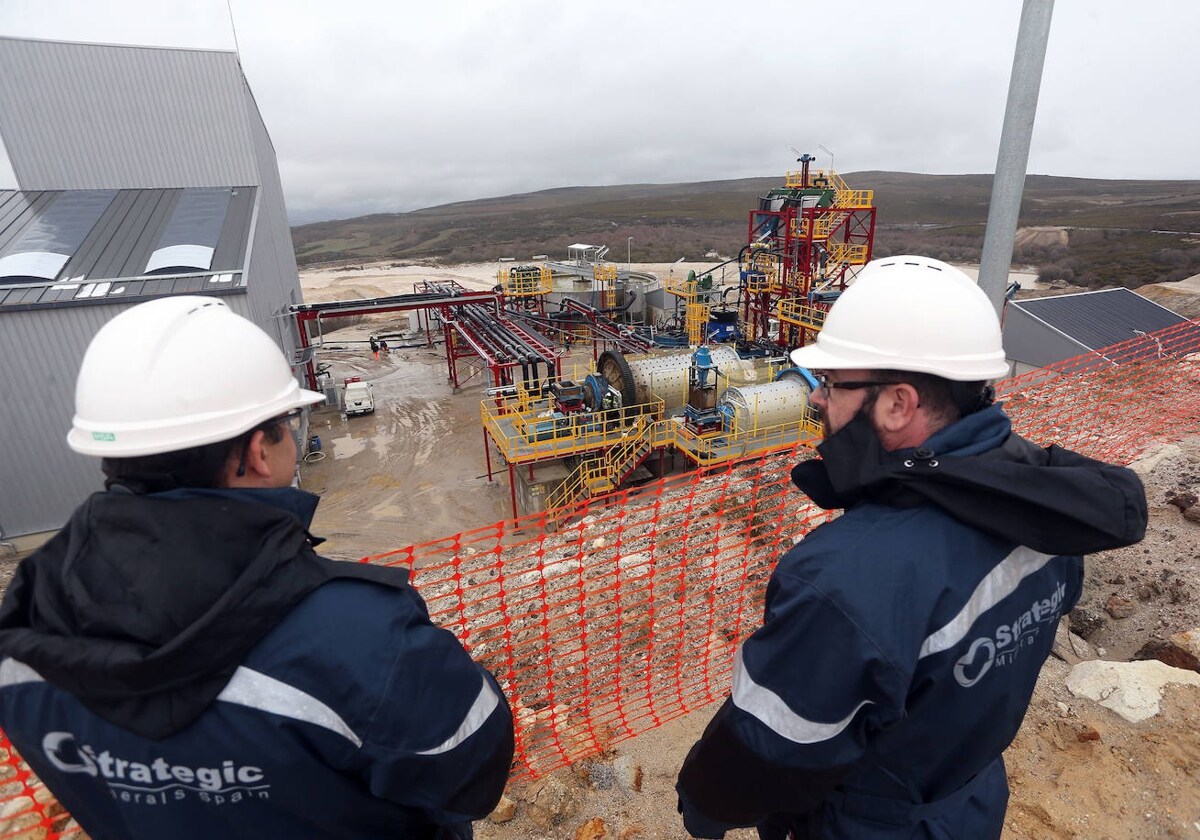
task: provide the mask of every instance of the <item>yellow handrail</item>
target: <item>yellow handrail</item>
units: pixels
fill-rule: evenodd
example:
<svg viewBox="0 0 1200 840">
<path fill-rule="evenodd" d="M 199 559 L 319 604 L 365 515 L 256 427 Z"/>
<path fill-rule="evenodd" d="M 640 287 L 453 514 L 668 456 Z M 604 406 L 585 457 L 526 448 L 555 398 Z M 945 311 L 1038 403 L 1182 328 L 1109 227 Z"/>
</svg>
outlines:
<svg viewBox="0 0 1200 840">
<path fill-rule="evenodd" d="M 506 399 L 488 399 L 481 401 L 481 415 L 483 428 L 506 461 L 511 464 L 533 463 L 602 450 L 622 443 L 626 429 L 635 418 L 656 421 L 665 415 L 665 402 L 657 397 L 643 404 L 622 408 L 557 415 L 550 399 L 542 396 L 526 407 L 513 397 Z"/>
<path fill-rule="evenodd" d="M 682 298 L 687 302 L 691 303 L 716 294 L 719 290 L 711 287 L 711 277 L 707 273 L 690 278 L 669 276 L 664 283 L 664 290 L 670 294 Z M 708 288 L 702 287 L 705 282 L 710 283 Z M 703 281 L 702 278 L 710 278 Z"/>
<path fill-rule="evenodd" d="M 546 498 L 547 509 L 561 508 L 572 504 L 586 495 L 598 495 L 616 488 L 629 467 L 643 454 L 651 450 L 652 431 L 657 422 L 640 415 L 635 421 L 635 425 L 627 428 L 619 444 L 606 451 L 603 455 L 583 461 L 572 475 L 550 494 Z"/>
<path fill-rule="evenodd" d="M 618 276 L 618 269 L 616 263 L 599 263 L 594 266 L 593 271 L 594 278 L 601 291 L 602 306 L 606 309 L 613 309 L 616 304 L 616 283 Z"/>
<path fill-rule="evenodd" d="M 586 467 L 589 462 L 584 462 L 561 484 L 545 497 L 546 510 L 553 510 L 568 506 L 583 497 L 587 485 L 588 471 Z"/>
<path fill-rule="evenodd" d="M 803 298 L 793 298 L 780 301 L 777 315 L 780 321 L 811 329 L 818 330 L 822 329 L 826 318 L 827 310 L 809 303 Z"/>
<path fill-rule="evenodd" d="M 739 429 L 735 420 L 733 430 L 719 435 L 700 436 L 683 424 L 675 424 L 674 445 L 698 466 L 707 466 L 732 459 L 764 454 L 772 451 L 789 448 L 797 443 L 813 445 L 822 437 L 822 428 L 815 412 L 807 407 L 799 420 L 768 427 Z"/>
<path fill-rule="evenodd" d="M 505 294 L 514 297 L 521 297 L 541 295 L 551 292 L 553 287 L 551 270 L 545 266 L 521 266 L 498 270 L 498 282 Z"/>
<path fill-rule="evenodd" d="M 735 417 L 731 430 L 701 435 L 676 418 L 660 419 L 638 418 L 635 433 L 632 426 L 625 430 L 625 440 L 602 455 L 586 459 L 558 488 L 546 497 L 546 510 L 569 509 L 585 497 L 595 497 L 616 489 L 633 464 L 650 450 L 673 445 L 699 466 L 707 466 L 734 458 L 753 456 L 791 447 L 798 443 L 814 446 L 822 436 L 821 423 L 816 413 L 807 406 L 799 420 L 761 428 L 754 417 L 747 428 L 742 428 Z"/>
<path fill-rule="evenodd" d="M 778 278 L 779 274 L 777 265 L 772 265 L 765 269 L 758 269 L 747 273 L 747 288 L 750 293 L 757 293 L 779 291 L 781 287 Z"/>
<path fill-rule="evenodd" d="M 689 283 L 686 277 L 676 277 L 672 275 L 667 278 L 664 284 L 664 290 L 669 294 L 690 300 L 698 296 L 695 282 Z"/>
<path fill-rule="evenodd" d="M 837 192 L 835 200 L 837 206 L 849 209 L 868 209 L 873 207 L 873 190 L 858 190 L 842 189 Z"/>
<path fill-rule="evenodd" d="M 830 258 L 828 271 L 832 271 L 832 264 L 862 265 L 866 263 L 867 253 L 867 244 L 861 244 L 845 242 L 833 243 L 829 250 Z"/>
<path fill-rule="evenodd" d="M 693 346 L 703 344 L 711 310 L 709 304 L 690 302 L 686 305 L 685 320 L 689 344 Z"/>
<path fill-rule="evenodd" d="M 837 190 L 845 188 L 845 184 L 837 173 L 831 170 L 810 169 L 807 187 L 804 183 L 803 170 L 785 171 L 785 188 L 792 189 L 799 189 L 804 188 L 813 189 L 820 188 Z"/>
</svg>

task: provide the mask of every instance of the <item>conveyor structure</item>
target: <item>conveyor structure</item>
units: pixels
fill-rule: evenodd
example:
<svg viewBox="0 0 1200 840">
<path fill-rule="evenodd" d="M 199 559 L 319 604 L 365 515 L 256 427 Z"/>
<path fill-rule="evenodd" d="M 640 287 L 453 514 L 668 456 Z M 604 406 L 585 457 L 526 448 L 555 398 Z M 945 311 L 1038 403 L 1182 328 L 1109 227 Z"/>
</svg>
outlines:
<svg viewBox="0 0 1200 840">
<path fill-rule="evenodd" d="M 297 362 L 305 364 L 309 387 L 317 389 L 313 353 L 324 341 L 322 322 L 325 318 L 413 311 L 421 313 L 427 340 L 431 343 L 434 322 L 440 322 L 445 340 L 449 381 L 457 388 L 483 370 L 489 371 L 495 386 L 511 385 L 516 381 L 515 370 L 520 369 L 522 383 L 537 383 L 545 379 L 553 382 L 561 373 L 561 362 L 552 342 L 528 325 L 515 322 L 504 308 L 504 294 L 494 291 L 471 291 L 452 281 L 423 281 L 414 287 L 414 293 L 374 298 L 291 305 L 289 310 L 296 322 L 302 356 Z M 471 358 L 479 359 L 479 367 L 464 377 L 462 361 Z M 309 323 L 315 324 L 315 345 L 308 327 Z"/>
<path fill-rule="evenodd" d="M 514 371 L 519 367 L 521 371 L 521 382 L 528 386 L 543 381 L 538 367 L 544 364 L 547 381 L 554 382 L 561 374 L 561 361 L 553 342 L 527 324 L 515 322 L 499 302 L 494 306 L 472 300 L 450 307 L 445 307 L 440 311 L 445 337 L 450 380 L 457 389 L 465 380 L 459 376 L 460 361 L 477 357 L 485 368 L 491 372 L 494 386 L 512 385 L 515 381 Z M 415 285 L 418 292 L 449 297 L 457 291 L 466 291 L 454 281 L 427 281 Z"/>
<path fill-rule="evenodd" d="M 500 312 L 504 296 L 494 291 L 470 291 L 455 283 L 448 283 L 436 289 L 422 289 L 413 293 L 372 298 L 321 302 L 290 305 L 288 311 L 295 321 L 301 352 L 295 363 L 304 365 L 308 387 L 319 391 L 314 361 L 315 351 L 324 343 L 323 320 L 330 317 L 343 317 L 414 311 L 424 316 L 423 325 L 428 342 L 432 343 L 432 313 L 441 313 L 442 319 L 453 308 L 467 305 L 484 306 Z M 317 334 L 310 336 L 310 323 Z"/>
</svg>

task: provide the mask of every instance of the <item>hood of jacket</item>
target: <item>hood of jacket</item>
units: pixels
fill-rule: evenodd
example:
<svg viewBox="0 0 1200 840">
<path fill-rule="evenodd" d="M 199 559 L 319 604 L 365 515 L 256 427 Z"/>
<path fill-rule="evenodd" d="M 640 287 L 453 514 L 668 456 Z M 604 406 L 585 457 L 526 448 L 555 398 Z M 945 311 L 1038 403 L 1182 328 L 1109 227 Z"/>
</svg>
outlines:
<svg viewBox="0 0 1200 840">
<path fill-rule="evenodd" d="M 355 577 L 403 587 L 408 575 L 402 570 L 326 560 L 315 553 L 307 527 L 318 497 L 287 488 L 277 490 L 179 490 L 152 496 L 113 491 L 91 495 L 50 543 L 22 561 L 0 607 L 0 653 L 29 665 L 49 682 L 65 690 L 102 718 L 145 737 L 160 739 L 189 725 L 211 704 L 248 653 L 310 591 L 336 577 Z"/>
<path fill-rule="evenodd" d="M 899 506 L 934 504 L 963 522 L 993 536 L 1055 555 L 1078 555 L 1130 545 L 1143 539 L 1147 523 L 1147 505 L 1143 484 L 1132 470 L 1091 459 L 1057 446 L 1041 448 L 1012 432 L 1010 420 L 998 404 L 968 415 L 934 434 L 922 446 L 889 452 L 884 449 L 868 416 L 861 413 L 816 448 L 820 458 L 800 463 L 792 471 L 792 481 L 822 509 L 849 508 L 864 500 Z"/>
</svg>

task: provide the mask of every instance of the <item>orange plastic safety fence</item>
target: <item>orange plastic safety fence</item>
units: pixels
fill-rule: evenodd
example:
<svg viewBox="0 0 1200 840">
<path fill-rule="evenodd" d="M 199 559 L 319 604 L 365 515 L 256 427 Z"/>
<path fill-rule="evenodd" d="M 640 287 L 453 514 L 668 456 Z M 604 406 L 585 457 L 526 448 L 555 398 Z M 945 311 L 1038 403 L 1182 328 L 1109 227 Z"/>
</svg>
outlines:
<svg viewBox="0 0 1200 840">
<path fill-rule="evenodd" d="M 796 450 L 659 481 L 652 485 L 591 500 L 565 517 L 561 512 L 502 522 L 370 558 L 373 562 L 408 566 L 435 622 L 453 631 L 498 678 L 512 707 L 518 728 L 514 778 L 537 776 L 590 755 L 722 697 L 729 688 L 733 648 L 761 622 L 762 593 L 777 556 L 831 515 L 812 506 L 789 482 L 790 467 L 810 450 Z M 1200 325 L 1187 323 L 1002 382 L 997 389 L 1019 432 L 1043 445 L 1057 443 L 1095 458 L 1125 463 L 1153 443 L 1200 434 Z M 0 804 L 0 838 L 73 836 L 62 812 L 5 743 Z"/>
<path fill-rule="evenodd" d="M 433 621 L 456 632 L 475 657 L 495 673 L 511 702 L 519 731 L 516 775 L 538 775 L 598 751 L 714 700 L 728 682 L 734 645 L 760 622 L 760 596 L 778 553 L 829 515 L 800 498 L 787 479 L 794 457 L 754 461 L 707 474 L 694 473 L 657 483 L 646 489 L 609 495 L 581 507 L 553 533 L 545 516 L 500 523 L 375 558 L 416 567 L 414 582 L 428 603 Z"/>
<path fill-rule="evenodd" d="M 1200 431 L 1200 322 L 1186 322 L 1158 332 L 1142 336 L 998 383 L 997 391 L 1018 432 L 1043 445 L 1058 444 L 1097 459 L 1126 464 L 1152 443 L 1177 439 Z"/>
<path fill-rule="evenodd" d="M 71 817 L 16 753 L 6 738 L 0 735 L 0 836 L 8 840 L 41 840 L 45 838 L 83 838 L 84 836 Z"/>
</svg>

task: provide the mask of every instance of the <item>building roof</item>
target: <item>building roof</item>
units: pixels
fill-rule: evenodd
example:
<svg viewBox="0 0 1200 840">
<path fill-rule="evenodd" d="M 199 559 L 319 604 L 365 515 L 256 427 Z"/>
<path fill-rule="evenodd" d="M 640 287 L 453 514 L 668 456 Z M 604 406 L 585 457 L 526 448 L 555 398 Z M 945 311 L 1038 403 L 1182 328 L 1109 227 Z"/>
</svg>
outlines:
<svg viewBox="0 0 1200 840">
<path fill-rule="evenodd" d="M 1129 340 L 1142 333 L 1149 333 L 1185 322 L 1189 320 L 1127 289 L 1120 288 L 1058 296 L 1010 301 L 1009 305 L 1020 309 L 1043 323 L 1092 350 L 1096 350 Z"/>
<path fill-rule="evenodd" d="M 0 37 L 0 113 L 4 118 L 0 127 L 18 189 L 51 190 L 210 187 L 260 183 L 252 126 L 259 116 L 234 51 L 186 50 L 50 41 Z"/>
<path fill-rule="evenodd" d="M 35 191 L 0 191 L 0 311 L 145 299 L 166 295 L 242 291 L 245 287 L 245 266 L 257 188 L 244 186 L 173 189 L 119 189 Z"/>
</svg>

